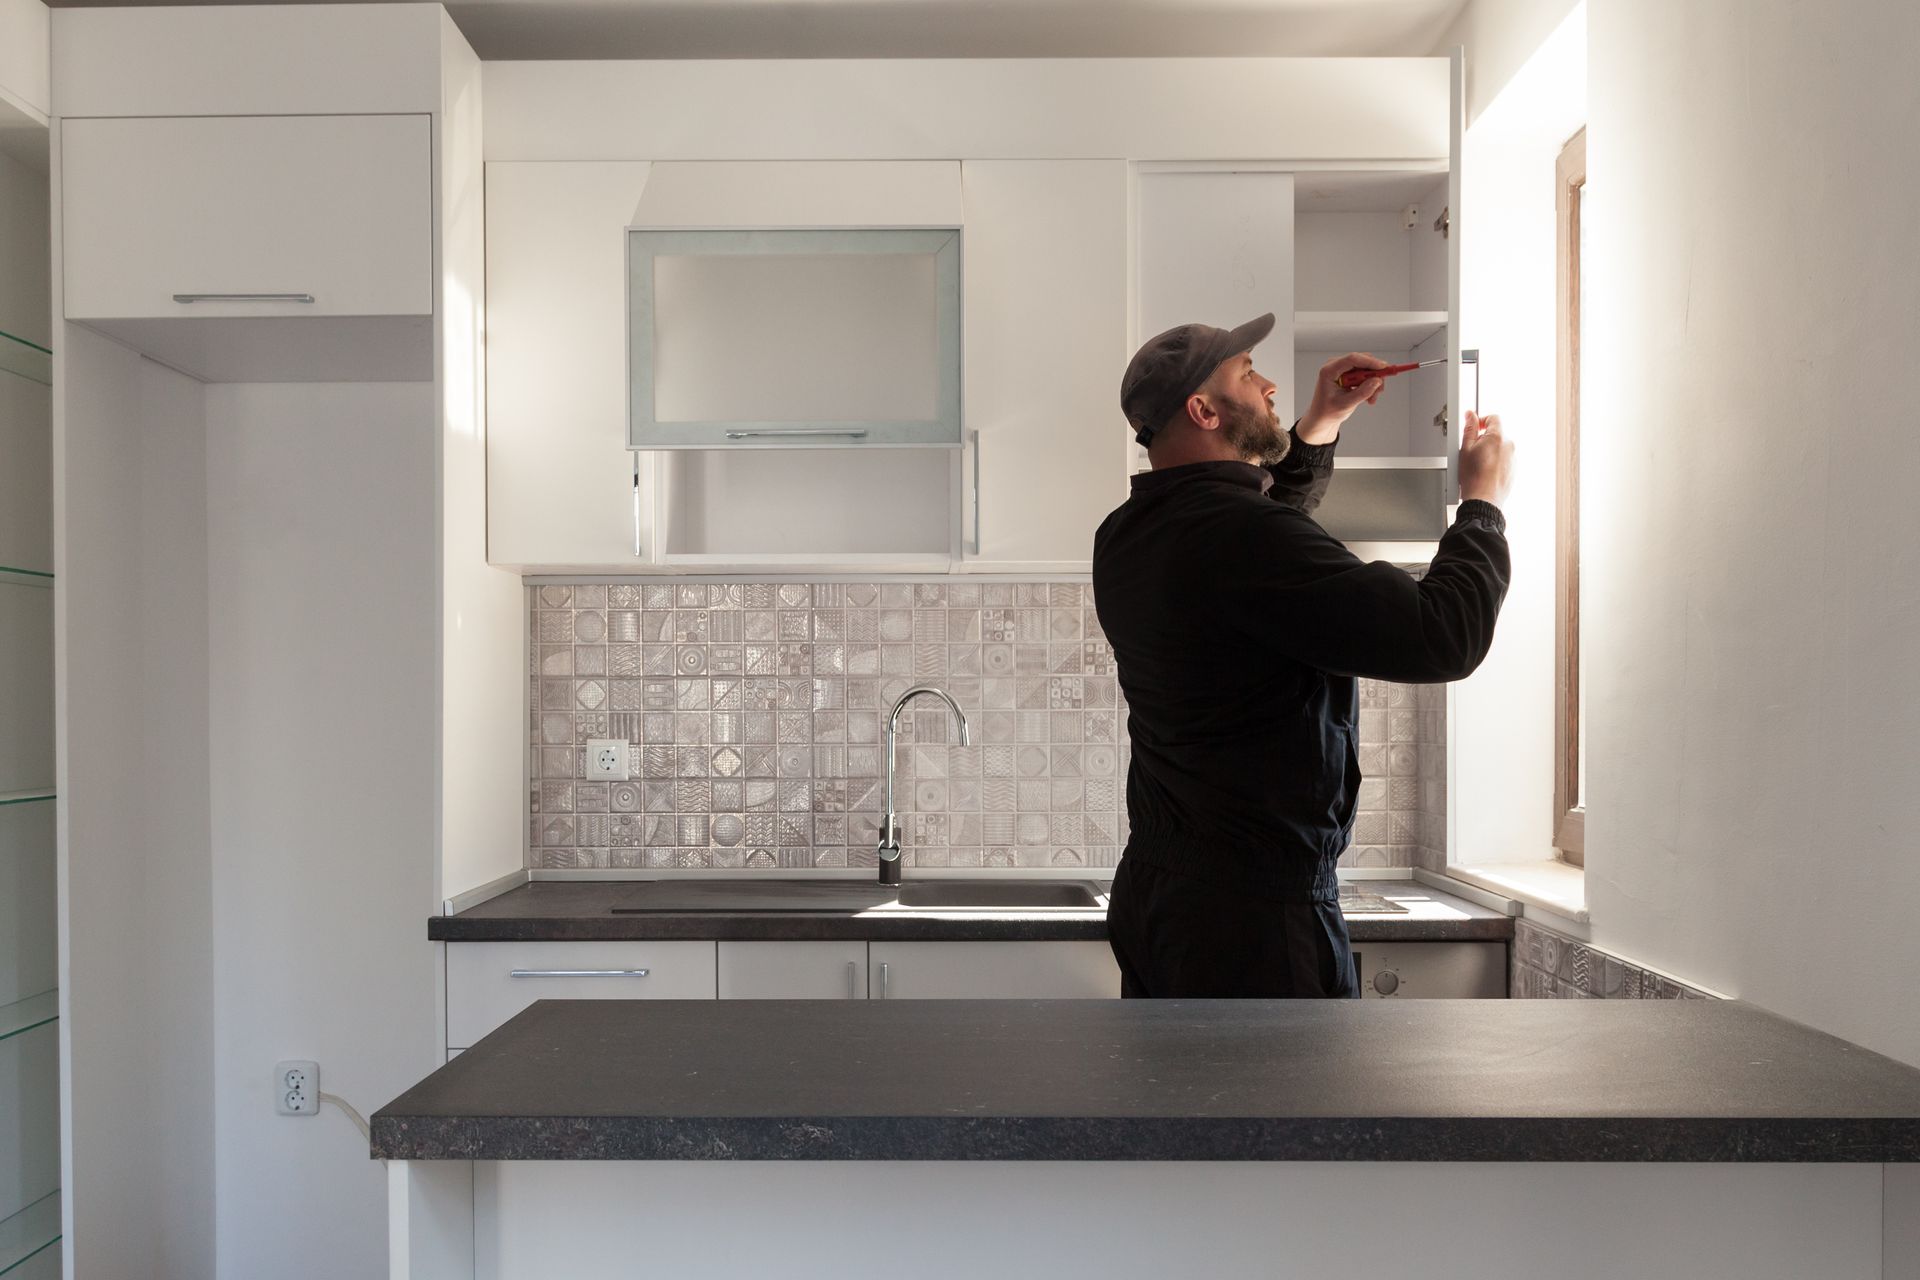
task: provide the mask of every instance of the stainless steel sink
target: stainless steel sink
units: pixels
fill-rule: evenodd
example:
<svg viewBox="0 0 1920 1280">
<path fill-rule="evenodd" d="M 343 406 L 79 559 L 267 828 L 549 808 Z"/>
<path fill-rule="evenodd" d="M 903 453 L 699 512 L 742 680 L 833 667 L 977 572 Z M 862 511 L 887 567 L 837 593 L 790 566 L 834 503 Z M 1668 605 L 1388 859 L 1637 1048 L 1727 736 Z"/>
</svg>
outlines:
<svg viewBox="0 0 1920 1280">
<path fill-rule="evenodd" d="M 1059 909 L 1063 908 L 1096 909 L 1101 905 L 1094 885 L 1082 882 L 993 881 L 985 880 L 925 880 L 905 883 L 899 887 L 899 905 L 904 908 Z"/>
</svg>

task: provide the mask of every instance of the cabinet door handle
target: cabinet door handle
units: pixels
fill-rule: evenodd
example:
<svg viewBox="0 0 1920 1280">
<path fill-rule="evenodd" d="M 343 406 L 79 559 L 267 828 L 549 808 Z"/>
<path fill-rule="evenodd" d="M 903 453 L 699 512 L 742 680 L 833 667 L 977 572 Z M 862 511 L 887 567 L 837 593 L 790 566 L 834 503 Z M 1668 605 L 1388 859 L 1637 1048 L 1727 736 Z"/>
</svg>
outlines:
<svg viewBox="0 0 1920 1280">
<path fill-rule="evenodd" d="M 882 962 L 879 966 L 880 990 L 880 998 L 885 999 L 890 996 L 890 970 L 888 962 Z"/>
<path fill-rule="evenodd" d="M 971 435 L 973 448 L 972 469 L 972 498 L 974 531 L 973 544 L 973 554 L 977 557 L 981 555 L 983 546 L 981 524 L 981 434 L 979 430 L 972 430 Z"/>
<path fill-rule="evenodd" d="M 870 433 L 864 429 L 796 428 L 792 429 L 768 429 L 734 430 L 725 432 L 726 439 L 775 438 L 864 438 Z"/>
<path fill-rule="evenodd" d="M 634 557 L 637 561 L 646 556 L 639 548 L 639 454 L 636 450 L 634 454 Z"/>
<path fill-rule="evenodd" d="M 553 978 L 608 977 L 648 977 L 650 970 L 643 968 L 631 969 L 515 969 L 510 972 L 511 978 Z"/>
<path fill-rule="evenodd" d="M 846 965 L 847 981 L 847 999 L 857 999 L 857 961 L 849 960 Z"/>
<path fill-rule="evenodd" d="M 176 293 L 171 295 L 173 301 L 184 304 L 202 302 L 285 302 L 311 304 L 315 302 L 314 296 L 307 293 Z"/>
</svg>

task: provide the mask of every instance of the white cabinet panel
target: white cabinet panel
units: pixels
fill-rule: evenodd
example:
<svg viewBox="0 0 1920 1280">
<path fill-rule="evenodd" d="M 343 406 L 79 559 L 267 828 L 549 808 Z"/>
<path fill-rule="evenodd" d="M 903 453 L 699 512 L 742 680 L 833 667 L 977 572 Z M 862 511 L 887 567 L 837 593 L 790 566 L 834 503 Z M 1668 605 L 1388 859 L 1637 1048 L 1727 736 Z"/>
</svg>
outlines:
<svg viewBox="0 0 1920 1280">
<path fill-rule="evenodd" d="M 642 454 L 641 482 L 636 491 L 633 457 L 627 450 L 626 292 L 625 233 L 649 176 L 646 163 L 495 163 L 487 166 L 488 468 L 488 556 L 496 565 L 639 567 L 658 560 L 651 541 L 652 458 Z M 636 534 L 636 492 L 647 495 L 646 536 Z"/>
<path fill-rule="evenodd" d="M 432 313 L 431 130 L 427 115 L 78 119 L 65 122 L 62 140 L 65 314 L 71 319 L 292 316 L 313 317 L 427 315 Z M 311 294 L 313 302 L 176 302 L 174 294 Z"/>
<path fill-rule="evenodd" d="M 970 567 L 1035 563 L 1083 571 L 1090 566 L 1093 533 L 1106 515 L 1126 498 L 1129 440 L 1118 404 L 1118 385 L 1129 354 L 1127 326 L 1127 164 L 1119 160 L 967 162 L 961 167 L 965 208 L 964 277 L 965 422 L 969 433 L 969 466 L 978 477 L 978 509 L 966 515 Z"/>
<path fill-rule="evenodd" d="M 57 926 L 55 801 L 48 799 L 0 804 L 0 1006 L 52 990 L 57 982 Z"/>
<path fill-rule="evenodd" d="M 31 579 L 0 580 L 0 653 L 6 656 L 0 664 L 0 793 L 51 788 L 54 782 L 53 744 L 54 740 L 54 636 L 53 613 L 54 592 L 49 581 L 44 585 L 23 585 Z"/>
<path fill-rule="evenodd" d="M 716 944 L 711 941 L 613 941 L 605 942 L 499 942 L 447 944 L 448 1047 L 466 1048 L 537 999 L 710 999 L 716 996 Z"/>
<path fill-rule="evenodd" d="M 0 469 L 0 568 L 23 569 L 46 573 L 52 571 L 52 387 L 16 373 L 0 371 L 0 458 L 6 461 Z"/>
<path fill-rule="evenodd" d="M 723 941 L 718 944 L 718 992 L 721 999 L 863 999 L 868 996 L 866 941 Z"/>
<path fill-rule="evenodd" d="M 962 942 L 874 942 L 868 945 L 870 990 L 874 998 L 930 999 L 957 998 L 1117 998 L 1120 993 L 1120 973 L 1106 941 L 1021 941 L 999 942 L 966 941 Z"/>
<path fill-rule="evenodd" d="M 8 1154 L 0 1163 L 0 1216 L 8 1216 L 57 1189 L 60 1185 L 59 1108 L 53 1101 L 59 1097 L 59 1043 L 57 1022 L 48 1022 L 0 1041 L 0 1150 Z"/>
<path fill-rule="evenodd" d="M 1273 401 L 1282 413 L 1293 403 L 1294 221 L 1293 175 L 1284 173 L 1246 172 L 1153 172 L 1140 175 L 1138 194 L 1138 335 L 1140 342 L 1177 325 L 1198 322 L 1230 329 L 1270 310 L 1277 317 L 1274 331 L 1251 352 L 1258 371 L 1279 385 Z M 1112 378 L 1116 403 L 1119 372 Z"/>
</svg>

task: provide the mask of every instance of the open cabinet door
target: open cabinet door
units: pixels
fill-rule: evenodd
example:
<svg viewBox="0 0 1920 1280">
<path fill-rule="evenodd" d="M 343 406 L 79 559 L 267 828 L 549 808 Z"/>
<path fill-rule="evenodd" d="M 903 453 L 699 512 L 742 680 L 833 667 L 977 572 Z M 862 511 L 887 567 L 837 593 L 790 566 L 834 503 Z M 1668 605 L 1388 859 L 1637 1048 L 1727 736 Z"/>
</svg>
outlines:
<svg viewBox="0 0 1920 1280">
<path fill-rule="evenodd" d="M 1444 215 L 1447 219 L 1448 322 L 1447 331 L 1447 429 L 1446 452 L 1447 459 L 1446 502 L 1459 503 L 1459 446 L 1464 428 L 1466 409 L 1478 409 L 1477 403 L 1462 400 L 1463 386 L 1477 391 L 1478 379 L 1477 368 L 1469 378 L 1462 364 L 1461 294 L 1461 228 L 1464 144 L 1464 48 L 1455 45 L 1450 54 L 1448 203 Z"/>
</svg>

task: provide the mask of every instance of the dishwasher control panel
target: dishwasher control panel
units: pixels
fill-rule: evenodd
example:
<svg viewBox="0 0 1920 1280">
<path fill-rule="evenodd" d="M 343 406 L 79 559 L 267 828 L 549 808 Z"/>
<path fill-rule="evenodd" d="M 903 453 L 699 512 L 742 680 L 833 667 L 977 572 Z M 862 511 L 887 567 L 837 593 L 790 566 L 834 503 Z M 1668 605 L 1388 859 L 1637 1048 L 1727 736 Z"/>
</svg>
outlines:
<svg viewBox="0 0 1920 1280">
<path fill-rule="evenodd" d="M 1508 996 L 1508 948 L 1505 942 L 1372 942 L 1355 945 L 1353 952 L 1362 998 L 1504 998 Z"/>
</svg>

